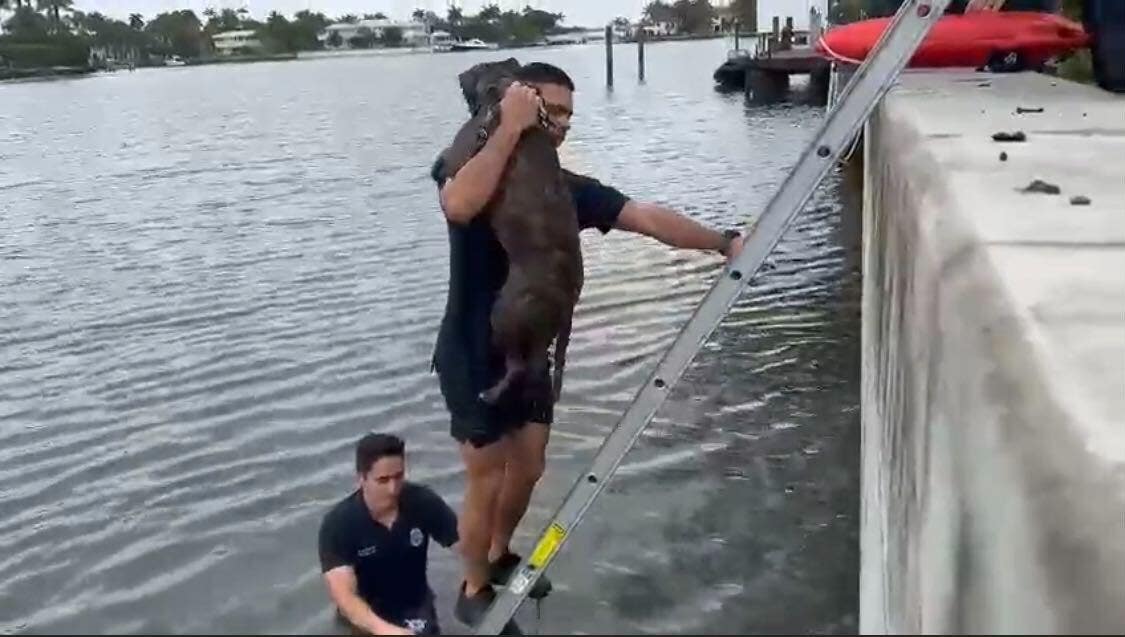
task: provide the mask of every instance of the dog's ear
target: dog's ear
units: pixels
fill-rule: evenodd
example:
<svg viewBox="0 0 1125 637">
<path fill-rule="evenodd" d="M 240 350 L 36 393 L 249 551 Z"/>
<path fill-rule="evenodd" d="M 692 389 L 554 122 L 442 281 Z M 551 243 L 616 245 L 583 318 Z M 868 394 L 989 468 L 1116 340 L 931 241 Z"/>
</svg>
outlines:
<svg viewBox="0 0 1125 637">
<path fill-rule="evenodd" d="M 479 108 L 480 102 L 478 94 L 478 86 L 479 80 L 485 68 L 483 62 L 473 66 L 459 74 L 458 79 L 465 101 L 469 108 L 470 113 L 475 115 Z"/>
<path fill-rule="evenodd" d="M 479 91 L 478 101 L 482 105 L 490 105 L 499 103 L 508 86 L 514 81 L 510 75 L 493 75 L 483 79 Z"/>
<path fill-rule="evenodd" d="M 459 81 L 462 92 L 471 114 L 475 115 L 483 104 L 498 101 L 500 97 L 498 91 L 509 83 L 501 80 L 514 74 L 521 66 L 515 58 L 509 58 L 503 61 L 478 63 L 460 74 Z"/>
</svg>

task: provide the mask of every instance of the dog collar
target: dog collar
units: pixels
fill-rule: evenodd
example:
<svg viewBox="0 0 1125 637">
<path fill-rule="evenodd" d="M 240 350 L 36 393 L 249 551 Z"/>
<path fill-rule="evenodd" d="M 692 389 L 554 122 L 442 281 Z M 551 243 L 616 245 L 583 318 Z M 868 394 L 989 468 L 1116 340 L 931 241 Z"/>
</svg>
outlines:
<svg viewBox="0 0 1125 637">
<path fill-rule="evenodd" d="M 539 122 L 540 126 L 549 132 L 554 132 L 557 130 L 557 126 L 552 122 L 544 104 L 541 93 L 538 87 L 534 87 L 533 89 L 540 98 L 538 110 L 539 112 Z"/>
</svg>

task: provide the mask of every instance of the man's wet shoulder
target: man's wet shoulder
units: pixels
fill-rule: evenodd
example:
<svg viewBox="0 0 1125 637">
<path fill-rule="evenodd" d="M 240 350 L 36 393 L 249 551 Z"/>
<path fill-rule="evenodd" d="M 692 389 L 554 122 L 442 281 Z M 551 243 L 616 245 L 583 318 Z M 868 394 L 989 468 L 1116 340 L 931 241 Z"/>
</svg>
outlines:
<svg viewBox="0 0 1125 637">
<path fill-rule="evenodd" d="M 360 499 L 357 491 L 354 491 L 346 496 L 341 498 L 332 504 L 323 515 L 323 522 L 326 526 L 346 524 L 349 524 L 356 515 L 360 507 Z"/>
</svg>

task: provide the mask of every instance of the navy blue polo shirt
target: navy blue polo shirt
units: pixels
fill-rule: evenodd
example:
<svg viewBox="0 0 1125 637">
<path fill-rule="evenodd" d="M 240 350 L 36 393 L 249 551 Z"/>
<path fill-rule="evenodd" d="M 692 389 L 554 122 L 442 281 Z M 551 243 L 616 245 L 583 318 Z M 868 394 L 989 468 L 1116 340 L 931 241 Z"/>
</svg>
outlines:
<svg viewBox="0 0 1125 637">
<path fill-rule="evenodd" d="M 398 517 L 389 529 L 374 521 L 358 489 L 334 505 L 322 520 L 318 540 L 319 557 L 322 573 L 340 566 L 350 566 L 354 569 L 358 585 L 358 595 L 384 620 L 401 624 L 433 597 L 427 578 L 427 553 L 430 537 L 448 548 L 458 541 L 457 516 L 432 489 L 406 481 L 401 491 Z"/>
<path fill-rule="evenodd" d="M 491 309 L 506 278 L 508 266 L 507 256 L 493 231 L 486 215 L 477 215 L 467 225 L 447 221 L 450 252 L 447 302 L 435 350 L 435 361 L 440 368 L 444 361 L 447 372 L 463 379 L 456 384 L 463 386 L 465 402 L 474 402 L 480 391 L 492 385 L 503 373 L 503 358 L 493 350 L 491 342 Z M 564 177 L 572 195 L 580 230 L 595 228 L 604 234 L 612 229 L 629 198 L 618 190 L 595 179 L 564 170 Z M 431 168 L 431 176 L 440 189 L 448 177 L 440 157 Z"/>
</svg>

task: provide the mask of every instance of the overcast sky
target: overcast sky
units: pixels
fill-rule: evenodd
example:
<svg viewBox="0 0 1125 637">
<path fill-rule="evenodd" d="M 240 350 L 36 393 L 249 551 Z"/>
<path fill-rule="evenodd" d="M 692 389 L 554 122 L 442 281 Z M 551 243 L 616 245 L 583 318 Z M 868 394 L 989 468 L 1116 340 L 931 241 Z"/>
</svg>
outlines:
<svg viewBox="0 0 1125 637">
<path fill-rule="evenodd" d="M 85 12 L 98 11 L 116 17 L 124 17 L 135 12 L 149 18 L 159 13 L 181 8 L 189 8 L 201 15 L 203 10 L 209 6 L 217 9 L 246 7 L 255 18 L 262 18 L 274 9 L 290 17 L 296 11 L 306 9 L 322 12 L 332 17 L 350 13 L 357 14 L 382 12 L 393 18 L 407 18 L 415 8 L 430 9 L 443 16 L 447 9 L 447 0 L 74 0 L 75 8 Z M 502 9 L 518 9 L 527 4 L 545 10 L 563 13 L 567 24 L 597 27 L 620 15 L 632 19 L 638 17 L 647 0 L 498 0 Z M 466 13 L 474 13 L 485 3 L 480 0 L 461 0 L 457 2 Z"/>
</svg>

